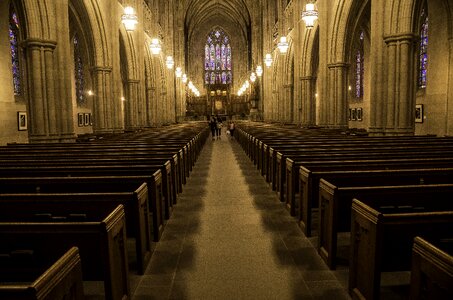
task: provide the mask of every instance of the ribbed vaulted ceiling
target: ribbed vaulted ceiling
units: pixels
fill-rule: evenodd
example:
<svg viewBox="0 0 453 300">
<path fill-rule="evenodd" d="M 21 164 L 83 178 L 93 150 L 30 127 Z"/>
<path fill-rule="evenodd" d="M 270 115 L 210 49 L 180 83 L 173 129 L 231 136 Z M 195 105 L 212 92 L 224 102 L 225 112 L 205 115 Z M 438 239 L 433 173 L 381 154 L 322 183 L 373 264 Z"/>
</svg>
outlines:
<svg viewBox="0 0 453 300">
<path fill-rule="evenodd" d="M 250 25 L 250 15 L 247 7 L 246 0 L 189 0 L 186 12 L 185 25 L 189 40 L 194 31 L 201 26 L 210 23 L 214 20 L 220 25 L 226 24 L 230 23 L 231 27 L 240 28 L 243 36 L 247 36 L 247 29 Z"/>
</svg>

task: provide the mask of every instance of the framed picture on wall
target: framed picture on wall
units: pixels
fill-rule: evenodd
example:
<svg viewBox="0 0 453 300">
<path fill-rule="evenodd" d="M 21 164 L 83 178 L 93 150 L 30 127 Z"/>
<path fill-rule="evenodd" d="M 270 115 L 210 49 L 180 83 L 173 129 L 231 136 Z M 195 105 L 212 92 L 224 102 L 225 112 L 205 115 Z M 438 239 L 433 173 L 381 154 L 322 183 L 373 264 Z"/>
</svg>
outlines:
<svg viewBox="0 0 453 300">
<path fill-rule="evenodd" d="M 28 129 L 28 125 L 27 114 L 25 111 L 20 111 L 18 112 L 17 113 L 18 130 L 20 131 L 24 131 Z"/>
<path fill-rule="evenodd" d="M 88 113 L 85 113 L 84 116 L 84 126 L 89 126 L 90 122 L 90 117 Z"/>
<path fill-rule="evenodd" d="M 351 119 L 352 121 L 356 121 L 357 119 L 357 110 L 356 108 L 352 108 L 351 111 Z"/>
<path fill-rule="evenodd" d="M 352 119 L 352 108 L 349 108 L 348 113 L 348 120 L 351 121 Z"/>
<path fill-rule="evenodd" d="M 363 115 L 363 110 L 364 109 L 360 108 L 355 109 L 357 110 L 356 117 L 357 115 L 357 121 L 362 121 Z"/>
<path fill-rule="evenodd" d="M 423 123 L 424 112 L 423 111 L 423 104 L 416 104 L 415 111 L 415 122 L 418 123 Z"/>
<path fill-rule="evenodd" d="M 80 127 L 84 126 L 84 114 L 82 113 L 78 113 L 78 126 Z"/>
</svg>

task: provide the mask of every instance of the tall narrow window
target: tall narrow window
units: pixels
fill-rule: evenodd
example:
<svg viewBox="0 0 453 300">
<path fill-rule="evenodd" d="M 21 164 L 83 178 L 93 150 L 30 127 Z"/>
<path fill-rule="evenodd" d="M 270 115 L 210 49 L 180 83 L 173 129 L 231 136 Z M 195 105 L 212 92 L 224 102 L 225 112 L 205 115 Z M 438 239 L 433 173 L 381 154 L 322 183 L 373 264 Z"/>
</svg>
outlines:
<svg viewBox="0 0 453 300">
<path fill-rule="evenodd" d="M 85 104 L 85 100 L 84 88 L 85 82 L 84 77 L 83 62 L 81 54 L 81 48 L 79 40 L 77 34 L 75 34 L 73 39 L 74 55 L 75 86 L 76 92 L 76 100 L 78 105 L 80 106 Z"/>
<path fill-rule="evenodd" d="M 205 48 L 205 60 L 204 64 L 205 68 L 205 84 L 230 84 L 232 79 L 231 66 L 232 66 L 231 59 L 231 50 L 229 38 L 223 30 L 219 28 L 215 28 L 207 37 Z"/>
<path fill-rule="evenodd" d="M 16 95 L 21 95 L 22 85 L 21 75 L 20 60 L 19 55 L 20 55 L 18 43 L 19 39 L 19 30 L 20 28 L 18 18 L 12 3 L 11 3 L 10 7 L 9 30 L 9 36 L 11 52 L 12 68 L 13 81 L 14 93 Z"/>
<path fill-rule="evenodd" d="M 419 65 L 418 84 L 419 88 L 426 88 L 427 79 L 426 77 L 428 62 L 428 15 L 426 10 L 422 8 L 421 17 L 420 35 L 419 56 Z"/>
<path fill-rule="evenodd" d="M 364 35 L 363 31 L 362 31 L 359 36 L 359 40 L 358 47 L 356 50 L 355 55 L 355 94 L 356 98 L 362 98 L 363 96 L 363 92 L 364 88 L 363 84 L 364 72 Z"/>
</svg>

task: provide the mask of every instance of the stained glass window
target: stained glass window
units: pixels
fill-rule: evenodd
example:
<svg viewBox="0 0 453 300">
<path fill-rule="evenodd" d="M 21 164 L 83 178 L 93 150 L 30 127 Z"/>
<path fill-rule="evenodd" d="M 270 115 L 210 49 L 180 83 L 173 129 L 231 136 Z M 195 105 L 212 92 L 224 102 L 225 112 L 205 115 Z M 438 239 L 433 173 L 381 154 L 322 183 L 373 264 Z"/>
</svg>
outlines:
<svg viewBox="0 0 453 300">
<path fill-rule="evenodd" d="M 205 67 L 205 84 L 230 84 L 232 79 L 232 74 L 231 69 L 232 65 L 231 58 L 231 54 L 230 39 L 223 30 L 216 28 L 208 35 L 205 47 L 204 65 Z"/>
<path fill-rule="evenodd" d="M 9 29 L 9 36 L 11 52 L 12 71 L 13 79 L 13 86 L 15 95 L 21 95 L 21 89 L 22 83 L 21 79 L 20 56 L 18 41 L 19 41 L 19 30 L 20 28 L 18 18 L 13 6 L 11 2 L 10 8 Z"/>
<path fill-rule="evenodd" d="M 364 39 L 364 35 L 363 31 L 362 31 L 359 36 L 359 40 L 358 47 L 355 53 L 355 94 L 356 98 L 361 98 L 363 97 L 363 93 L 364 87 L 363 88 L 364 70 L 364 52 L 363 47 Z"/>
<path fill-rule="evenodd" d="M 78 105 L 82 105 L 85 104 L 84 83 L 85 85 L 84 77 L 83 62 L 81 54 L 80 43 L 77 34 L 76 34 L 73 39 L 74 55 L 74 64 L 75 78 L 76 100 Z"/>
<path fill-rule="evenodd" d="M 428 47 L 428 16 L 425 9 L 423 9 L 421 15 L 421 20 L 422 20 L 420 28 L 420 34 L 419 57 L 419 65 L 418 84 L 419 88 L 426 88 L 427 79 L 426 77 L 428 61 L 428 51 L 427 53 Z"/>
</svg>

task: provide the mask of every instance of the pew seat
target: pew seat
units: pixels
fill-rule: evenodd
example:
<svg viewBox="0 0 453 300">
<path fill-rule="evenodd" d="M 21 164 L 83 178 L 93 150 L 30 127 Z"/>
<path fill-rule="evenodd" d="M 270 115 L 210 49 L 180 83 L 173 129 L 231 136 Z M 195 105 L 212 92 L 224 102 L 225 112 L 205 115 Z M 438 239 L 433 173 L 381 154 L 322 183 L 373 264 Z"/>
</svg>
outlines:
<svg viewBox="0 0 453 300">
<path fill-rule="evenodd" d="M 83 289 L 81 260 L 80 259 L 78 247 L 72 247 L 60 256 L 56 257 L 42 251 L 38 257 L 31 249 L 27 251 L 23 249 L 12 250 L 6 253 L 0 253 L 0 299 L 31 300 L 63 300 L 67 299 L 80 300 L 85 299 Z"/>
<path fill-rule="evenodd" d="M 453 232 L 448 237 L 437 240 L 427 240 L 421 237 L 415 237 L 412 252 L 411 280 L 410 287 L 410 299 L 416 300 L 427 299 L 446 300 L 453 299 Z"/>
<path fill-rule="evenodd" d="M 79 248 L 82 265 L 83 280 L 104 281 L 105 299 L 118 300 L 130 299 L 130 290 L 126 249 L 125 215 L 123 206 L 119 205 L 112 211 L 96 205 L 98 212 L 84 213 L 83 209 L 62 215 L 60 211 L 54 212 L 50 206 L 43 210 L 27 210 L 27 206 L 22 206 L 21 210 L 2 208 L 0 212 L 0 252 L 7 252 L 12 249 L 32 249 L 39 257 L 43 252 L 56 257 L 69 248 L 75 246 Z"/>
<path fill-rule="evenodd" d="M 453 232 L 453 210 L 451 201 L 436 201 L 436 197 L 425 197 L 419 201 L 415 201 L 402 197 L 401 202 L 393 200 L 385 202 L 385 197 L 378 200 L 354 199 L 352 205 L 351 228 L 351 243 L 349 277 L 349 291 L 353 299 L 379 299 L 380 295 L 381 279 L 381 272 L 409 271 L 411 267 L 411 257 L 413 241 L 416 236 L 422 236 L 429 239 L 439 239 Z M 409 207 L 407 202 L 415 202 Z"/>
</svg>

